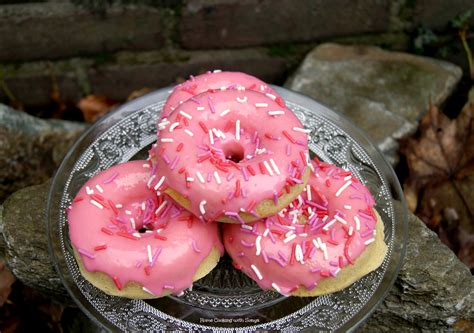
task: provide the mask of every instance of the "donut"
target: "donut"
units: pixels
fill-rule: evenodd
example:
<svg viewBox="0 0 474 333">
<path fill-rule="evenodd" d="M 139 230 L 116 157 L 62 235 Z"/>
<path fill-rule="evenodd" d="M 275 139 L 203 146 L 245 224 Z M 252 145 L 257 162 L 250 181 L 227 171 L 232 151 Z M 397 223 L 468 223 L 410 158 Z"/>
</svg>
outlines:
<svg viewBox="0 0 474 333">
<path fill-rule="evenodd" d="M 348 286 L 381 265 L 387 249 L 384 239 L 383 223 L 374 209 L 374 201 L 368 189 L 349 172 L 334 165 L 317 161 L 312 163 L 314 168 L 304 191 L 290 205 L 275 216 L 260 220 L 252 225 L 224 225 L 223 230 L 224 247 L 233 260 L 234 266 L 256 281 L 262 289 L 272 289 L 284 295 L 299 296 L 316 296 L 336 292 Z"/>
<path fill-rule="evenodd" d="M 168 98 L 162 110 L 161 118 L 167 117 L 181 104 L 193 97 L 199 94 L 211 90 L 244 89 L 256 91 L 267 94 L 267 96 L 273 99 L 283 107 L 285 105 L 283 99 L 269 86 L 264 82 L 254 77 L 244 73 L 238 72 L 231 72 L 217 70 L 193 77 L 192 75 L 190 79 L 176 86 Z"/>
<path fill-rule="evenodd" d="M 170 294 L 180 294 L 196 280 L 204 276 L 214 268 L 223 252 L 219 231 L 216 224 L 206 224 L 173 203 L 172 199 L 163 195 L 158 197 L 153 189 L 149 189 L 150 167 L 148 161 L 132 161 L 111 167 L 88 180 L 77 194 L 68 210 L 69 236 L 79 268 L 82 274 L 90 283 L 110 295 L 139 299 L 155 298 Z"/>
<path fill-rule="evenodd" d="M 150 157 L 153 162 L 153 187 L 168 194 L 182 206 L 197 216 L 207 221 L 215 220 L 223 222 L 238 223 L 249 222 L 275 214 L 290 203 L 303 189 L 309 176 L 308 155 L 308 131 L 291 111 L 260 92 L 241 90 L 226 90 L 224 91 L 209 91 L 195 96 L 181 105 L 179 110 L 160 122 L 157 143 L 150 151 Z"/>
</svg>

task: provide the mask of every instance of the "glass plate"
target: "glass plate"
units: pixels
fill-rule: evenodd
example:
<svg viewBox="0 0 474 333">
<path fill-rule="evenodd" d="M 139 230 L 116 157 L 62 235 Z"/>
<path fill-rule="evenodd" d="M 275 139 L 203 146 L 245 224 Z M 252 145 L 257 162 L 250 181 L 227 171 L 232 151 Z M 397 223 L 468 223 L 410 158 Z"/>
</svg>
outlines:
<svg viewBox="0 0 474 333">
<path fill-rule="evenodd" d="M 128 299 L 106 295 L 83 278 L 74 259 L 68 235 L 68 228 L 65 211 L 80 188 L 90 177 L 113 165 L 133 159 L 145 159 L 150 146 L 156 139 L 156 122 L 169 92 L 168 88 L 159 90 L 125 104 L 96 123 L 73 146 L 62 163 L 54 179 L 48 199 L 47 226 L 51 256 L 62 281 L 72 297 L 82 310 L 98 323 L 109 330 L 142 331 L 180 330 L 193 331 L 233 331 L 278 330 L 292 331 L 311 330 L 335 330 L 346 331 L 354 328 L 367 318 L 386 295 L 398 274 L 404 254 L 407 228 L 406 207 L 401 189 L 393 170 L 380 153 L 361 131 L 352 126 L 348 120 L 306 96 L 278 87 L 274 87 L 306 127 L 311 129 L 310 152 L 321 159 L 351 170 L 371 191 L 385 226 L 385 240 L 389 250 L 381 267 L 339 292 L 314 298 L 284 297 L 272 291 L 261 290 L 254 282 L 232 267 L 229 257 L 224 256 L 216 268 L 208 275 L 194 284 L 192 291 L 186 291 L 182 297 L 170 296 L 148 301 Z"/>
</svg>

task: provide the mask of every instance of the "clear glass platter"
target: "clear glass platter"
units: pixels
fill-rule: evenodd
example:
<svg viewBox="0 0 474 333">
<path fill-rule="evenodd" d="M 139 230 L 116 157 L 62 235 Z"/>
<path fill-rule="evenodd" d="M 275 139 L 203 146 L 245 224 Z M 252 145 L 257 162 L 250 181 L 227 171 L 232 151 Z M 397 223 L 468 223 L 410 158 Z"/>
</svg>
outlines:
<svg viewBox="0 0 474 333">
<path fill-rule="evenodd" d="M 158 90 L 125 104 L 96 123 L 76 142 L 63 161 L 53 181 L 48 200 L 47 219 L 47 229 L 51 256 L 61 279 L 71 296 L 82 310 L 105 329 L 115 331 L 119 330 L 132 332 L 173 330 L 186 331 L 215 331 L 219 332 L 269 330 L 302 331 L 346 331 L 354 329 L 367 318 L 384 298 L 393 284 L 401 266 L 405 250 L 407 226 L 406 207 L 400 185 L 393 170 L 365 134 L 356 128 L 345 118 L 310 98 L 280 87 L 273 87 L 285 99 L 287 106 L 293 110 L 306 128 L 311 129 L 310 152 L 321 159 L 349 169 L 369 188 L 377 203 L 376 208 L 382 218 L 385 228 L 385 241 L 388 246 L 388 252 L 381 267 L 340 292 L 314 298 L 284 297 L 272 291 L 261 290 L 254 282 L 232 267 L 230 257 L 224 256 L 216 268 L 208 275 L 194 284 L 192 291 L 186 291 L 182 297 L 170 296 L 148 301 L 128 299 L 106 295 L 83 278 L 74 259 L 68 235 L 68 228 L 65 211 L 82 185 L 92 176 L 112 165 L 134 159 L 145 159 L 150 146 L 156 139 L 156 123 L 169 92 L 168 88 Z"/>
</svg>

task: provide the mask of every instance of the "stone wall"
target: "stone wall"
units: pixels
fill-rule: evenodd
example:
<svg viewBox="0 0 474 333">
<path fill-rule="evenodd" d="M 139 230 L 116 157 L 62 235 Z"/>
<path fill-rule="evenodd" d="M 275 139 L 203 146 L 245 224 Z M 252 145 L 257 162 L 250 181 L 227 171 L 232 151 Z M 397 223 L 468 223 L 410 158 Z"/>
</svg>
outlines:
<svg viewBox="0 0 474 333">
<path fill-rule="evenodd" d="M 29 107 L 49 104 L 52 80 L 57 81 L 62 98 L 73 103 L 82 96 L 91 92 L 122 100 L 132 91 L 143 87 L 158 88 L 175 82 L 177 78 L 212 68 L 243 70 L 274 83 L 282 83 L 285 76 L 294 69 L 310 48 L 321 41 L 341 41 L 345 43 L 375 44 L 390 49 L 404 50 L 410 47 L 410 36 L 417 27 L 422 26 L 443 31 L 454 17 L 474 8 L 473 0 L 398 0 L 394 1 L 382 0 L 203 0 L 174 1 L 160 0 L 102 0 L 94 1 L 72 0 L 53 0 L 7 4 L 0 5 L 0 75 L 15 96 Z M 0 89 L 0 102 L 8 102 L 5 92 Z"/>
</svg>

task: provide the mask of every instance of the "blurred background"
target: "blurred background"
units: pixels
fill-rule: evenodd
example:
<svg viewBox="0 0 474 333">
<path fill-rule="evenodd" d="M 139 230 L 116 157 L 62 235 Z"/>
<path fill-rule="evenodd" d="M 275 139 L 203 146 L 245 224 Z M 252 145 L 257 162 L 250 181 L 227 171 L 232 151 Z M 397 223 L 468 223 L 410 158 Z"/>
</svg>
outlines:
<svg viewBox="0 0 474 333">
<path fill-rule="evenodd" d="M 412 235 L 412 241 L 434 243 L 425 256 L 420 256 L 418 247 L 408 248 L 415 267 L 428 260 L 439 260 L 432 268 L 426 267 L 426 275 L 417 277 L 406 273 L 405 280 L 398 282 L 394 297 L 427 310 L 415 316 L 415 310 L 397 308 L 381 319 L 375 319 L 364 330 L 399 327 L 429 330 L 472 330 L 472 270 L 474 266 L 474 92 L 473 88 L 474 0 L 204 0 L 76 0 L 24 1 L 0 0 L 0 205 L 0 331 L 93 331 L 98 329 L 68 299 L 49 262 L 41 218 L 50 178 L 70 146 L 88 125 L 126 101 L 156 89 L 180 82 L 193 75 L 215 69 L 241 71 L 254 75 L 265 81 L 304 93 L 346 116 L 369 135 L 395 169 L 404 189 L 410 210 L 446 244 L 468 268 L 460 264 L 459 274 L 450 275 L 439 269 L 448 261 L 437 239 L 426 240 L 422 234 Z M 418 303 L 421 295 L 428 299 L 434 291 L 445 292 L 436 303 Z M 27 228 L 26 234 L 22 226 L 25 211 L 30 213 Z M 409 296 L 399 294 L 407 288 L 416 290 Z M 462 282 L 448 276 L 471 278 Z M 446 300 L 455 293 L 457 298 Z"/>
</svg>

